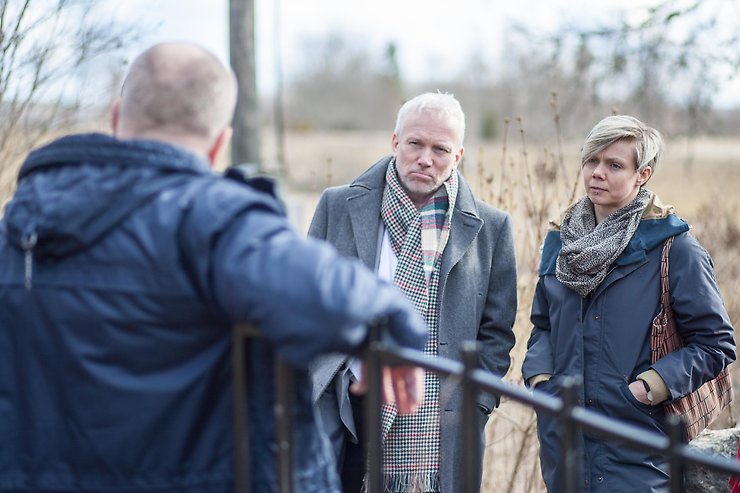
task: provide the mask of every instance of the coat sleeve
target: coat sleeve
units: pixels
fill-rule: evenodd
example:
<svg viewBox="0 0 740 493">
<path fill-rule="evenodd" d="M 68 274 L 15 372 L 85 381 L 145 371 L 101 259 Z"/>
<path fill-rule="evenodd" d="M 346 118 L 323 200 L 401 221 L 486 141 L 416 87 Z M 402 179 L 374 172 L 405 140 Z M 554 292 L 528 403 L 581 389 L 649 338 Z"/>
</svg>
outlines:
<svg viewBox="0 0 740 493">
<path fill-rule="evenodd" d="M 669 389 L 671 399 L 679 398 L 699 388 L 702 384 L 716 376 L 735 359 L 734 331 L 723 303 L 716 280 L 711 259 L 706 251 L 692 235 L 686 233 L 676 237 L 670 252 L 669 261 L 669 284 L 671 304 L 678 329 L 684 341 L 685 347 L 670 353 L 653 364 L 653 368 L 659 373 Z"/>
<path fill-rule="evenodd" d="M 319 239 L 327 239 L 328 221 L 328 213 L 329 209 L 328 204 L 328 192 L 324 191 L 322 194 L 316 207 L 314 213 L 308 232 L 308 236 Z"/>
<path fill-rule="evenodd" d="M 395 286 L 379 279 L 357 260 L 343 258 L 329 245 L 313 239 L 303 239 L 291 226 L 286 218 L 268 205 L 242 199 L 243 205 L 238 208 L 232 204 L 239 201 L 241 194 L 220 190 L 218 195 L 211 194 L 212 205 L 202 205 L 190 215 L 187 248 L 195 282 L 230 323 L 253 323 L 284 358 L 296 365 L 304 367 L 317 355 L 328 352 L 353 352 L 367 339 L 367 325 L 380 319 L 388 319 L 388 329 L 383 337 L 391 344 L 416 349 L 423 349 L 427 336 L 426 325 L 410 303 L 399 292 Z"/>
<path fill-rule="evenodd" d="M 530 320 L 533 325 L 527 345 L 527 350 L 522 367 L 522 372 L 526 383 L 533 377 L 541 374 L 550 375 L 554 374 L 554 365 L 549 314 L 549 305 L 545 288 L 545 276 L 539 278 L 532 304 Z"/>
<path fill-rule="evenodd" d="M 510 215 L 506 215 L 499 228 L 497 241 L 492 253 L 493 259 L 489 276 L 488 291 L 480 325 L 478 329 L 477 340 L 481 346 L 480 359 L 482 367 L 495 375 L 504 376 L 508 370 L 511 362 L 510 352 L 514 345 L 515 339 L 513 328 L 517 310 L 517 294 L 516 263 L 512 228 Z M 479 404 L 489 411 L 497 404 L 493 397 L 483 392 Z"/>
</svg>

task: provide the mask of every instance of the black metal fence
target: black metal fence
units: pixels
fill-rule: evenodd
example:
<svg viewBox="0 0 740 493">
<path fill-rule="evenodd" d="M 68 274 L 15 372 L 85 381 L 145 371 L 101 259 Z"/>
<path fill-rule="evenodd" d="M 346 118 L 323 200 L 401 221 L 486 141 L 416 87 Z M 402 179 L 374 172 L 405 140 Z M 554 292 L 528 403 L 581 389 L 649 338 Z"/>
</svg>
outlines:
<svg viewBox="0 0 740 493">
<path fill-rule="evenodd" d="M 418 366 L 438 374 L 459 379 L 463 394 L 461 421 L 463 425 L 463 452 L 464 476 L 463 493 L 477 493 L 479 471 L 477 415 L 476 394 L 483 391 L 511 399 L 541 412 L 557 416 L 563 431 L 562 443 L 564 460 L 563 491 L 576 493 L 583 490 L 583 481 L 578 434 L 584 432 L 665 456 L 669 462 L 670 493 L 684 492 L 684 475 L 687 465 L 697 465 L 722 473 L 740 475 L 740 463 L 733 460 L 700 452 L 687 446 L 684 441 L 685 429 L 680 419 L 674 416 L 667 417 L 668 432 L 666 436 L 611 418 L 577 405 L 580 383 L 576 378 L 566 379 L 562 385 L 562 399 L 509 383 L 478 367 L 478 351 L 474 341 L 464 345 L 460 362 L 444 358 L 431 358 L 418 351 L 388 347 L 379 336 L 379 328 L 375 327 L 364 355 L 368 382 L 368 391 L 365 397 L 365 426 L 368 443 L 368 493 L 381 493 L 383 483 L 382 468 L 381 427 L 382 390 L 381 371 L 383 366 L 394 365 Z M 249 451 L 247 445 L 247 419 L 244 371 L 244 337 L 254 337 L 258 333 L 246 325 L 234 330 L 233 343 L 234 375 L 235 493 L 249 493 Z M 276 438 L 278 446 L 278 469 L 279 491 L 283 493 L 293 493 L 292 474 L 292 420 L 289 412 L 293 388 L 292 373 L 286 363 L 278 360 L 276 364 Z"/>
</svg>

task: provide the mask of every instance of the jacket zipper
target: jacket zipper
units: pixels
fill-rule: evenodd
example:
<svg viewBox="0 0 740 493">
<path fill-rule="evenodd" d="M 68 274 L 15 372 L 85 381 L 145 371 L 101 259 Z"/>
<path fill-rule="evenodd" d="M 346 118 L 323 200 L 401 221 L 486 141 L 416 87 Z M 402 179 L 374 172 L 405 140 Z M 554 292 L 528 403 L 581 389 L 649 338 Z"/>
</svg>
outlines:
<svg viewBox="0 0 740 493">
<path fill-rule="evenodd" d="M 37 242 L 37 235 L 35 231 L 31 233 L 23 236 L 20 241 L 21 247 L 24 251 L 24 267 L 25 265 L 24 283 L 26 290 L 30 290 L 32 286 L 33 260 L 33 249 Z"/>
</svg>

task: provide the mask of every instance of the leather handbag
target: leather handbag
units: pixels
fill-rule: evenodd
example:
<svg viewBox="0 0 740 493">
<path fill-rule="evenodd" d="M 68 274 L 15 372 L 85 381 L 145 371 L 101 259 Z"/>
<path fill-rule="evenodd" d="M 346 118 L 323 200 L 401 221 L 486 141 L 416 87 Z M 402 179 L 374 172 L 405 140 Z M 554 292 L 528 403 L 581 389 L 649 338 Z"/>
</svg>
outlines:
<svg viewBox="0 0 740 493">
<path fill-rule="evenodd" d="M 726 366 L 715 378 L 705 383 L 694 392 L 664 404 L 665 413 L 679 416 L 683 419 L 686 429 L 688 440 L 692 440 L 713 421 L 732 400 L 732 387 L 730 375 Z M 669 280 L 668 274 L 669 266 L 668 257 L 674 237 L 669 237 L 664 244 L 661 260 L 661 288 L 660 311 L 653 321 L 651 340 L 651 358 L 653 363 L 668 354 L 681 348 L 685 345 L 677 328 L 670 303 Z"/>
</svg>

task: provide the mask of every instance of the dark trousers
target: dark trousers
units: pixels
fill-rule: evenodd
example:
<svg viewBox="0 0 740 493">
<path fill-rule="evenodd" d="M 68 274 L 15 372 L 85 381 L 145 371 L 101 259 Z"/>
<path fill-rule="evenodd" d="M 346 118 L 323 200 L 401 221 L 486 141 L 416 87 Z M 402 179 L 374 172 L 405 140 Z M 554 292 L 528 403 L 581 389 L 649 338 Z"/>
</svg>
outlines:
<svg viewBox="0 0 740 493">
<path fill-rule="evenodd" d="M 339 472 L 344 493 L 360 493 L 363 480 L 366 470 L 366 449 L 364 423 L 364 398 L 350 393 L 350 400 L 358 436 L 358 443 L 356 444 L 346 440 L 343 460 L 337 465 L 340 467 Z"/>
<path fill-rule="evenodd" d="M 317 403 L 318 412 L 323 428 L 331 443 L 344 493 L 360 493 L 366 469 L 366 459 L 363 409 L 364 399 L 351 393 L 349 395 L 349 401 L 338 397 L 338 393 L 343 396 L 347 395 L 344 387 L 349 385 L 349 380 L 342 381 L 342 374 L 337 376 L 338 381 L 333 382 L 319 399 Z M 354 439 L 344 423 L 353 421 L 359 443 L 354 443 Z M 351 410 L 351 416 L 347 416 Z"/>
</svg>

